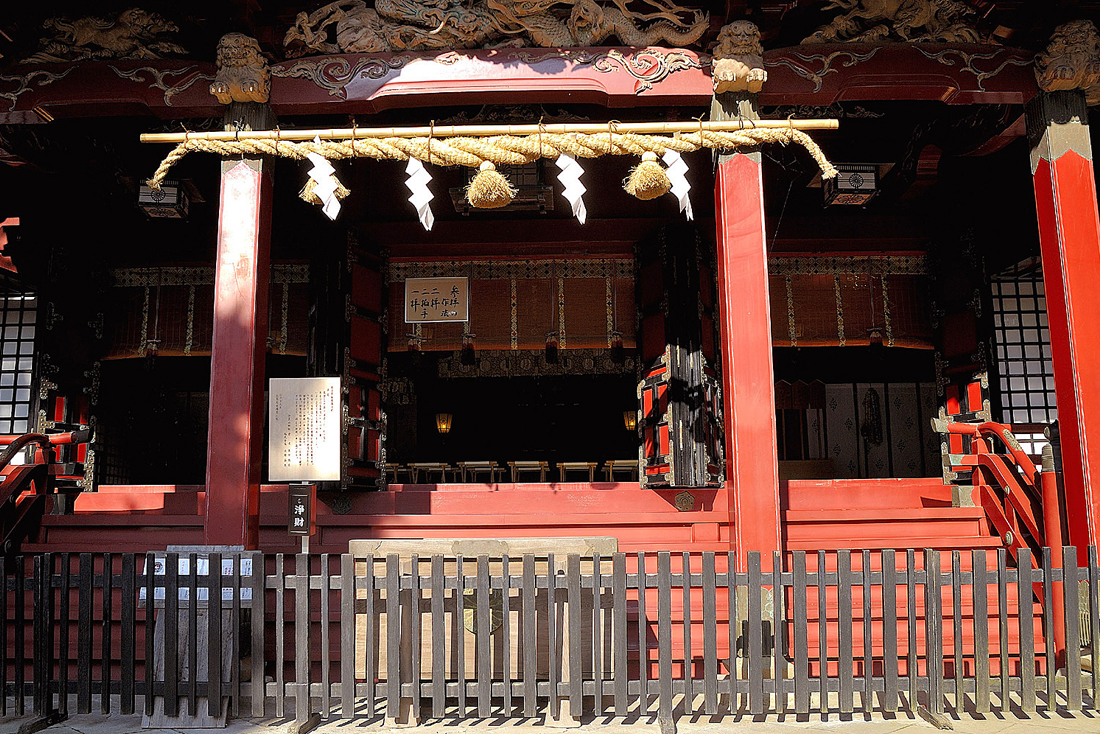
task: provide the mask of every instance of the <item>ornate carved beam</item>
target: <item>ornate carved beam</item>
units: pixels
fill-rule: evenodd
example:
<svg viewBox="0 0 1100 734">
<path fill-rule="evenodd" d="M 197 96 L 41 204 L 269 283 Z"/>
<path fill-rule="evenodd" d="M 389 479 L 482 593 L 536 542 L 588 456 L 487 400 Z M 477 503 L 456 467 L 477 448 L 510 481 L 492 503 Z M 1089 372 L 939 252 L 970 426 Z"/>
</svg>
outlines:
<svg viewBox="0 0 1100 734">
<path fill-rule="evenodd" d="M 407 54 L 357 54 L 311 57 L 271 65 L 271 106 L 280 115 L 335 113 L 368 114 L 391 108 L 431 107 L 444 104 L 521 103 L 596 103 L 614 108 L 650 106 L 705 107 L 712 93 L 709 56 L 687 50 L 595 48 L 591 49 L 519 49 Z M 1037 93 L 1030 51 L 994 46 L 915 44 L 864 45 L 844 44 L 776 49 L 762 54 L 770 83 L 760 93 L 761 105 L 829 105 L 842 100 L 934 100 L 957 104 L 1022 104 Z M 215 72 L 214 64 L 175 60 L 148 60 L 12 67 L 0 73 L 0 124 L 43 121 L 36 109 L 58 118 L 107 115 L 149 114 L 168 120 L 220 115 L 216 101 L 206 92 Z"/>
</svg>

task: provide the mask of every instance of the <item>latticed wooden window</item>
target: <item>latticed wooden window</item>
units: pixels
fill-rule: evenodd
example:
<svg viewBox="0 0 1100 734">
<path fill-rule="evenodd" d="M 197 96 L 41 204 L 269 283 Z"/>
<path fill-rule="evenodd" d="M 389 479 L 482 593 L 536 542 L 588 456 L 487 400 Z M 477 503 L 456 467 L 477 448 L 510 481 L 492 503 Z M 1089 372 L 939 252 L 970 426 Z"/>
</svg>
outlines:
<svg viewBox="0 0 1100 734">
<path fill-rule="evenodd" d="M 1040 425 L 1057 419 L 1057 409 L 1042 269 L 1037 262 L 1026 261 L 991 279 L 991 288 L 996 355 L 999 375 L 998 385 L 1003 419 L 1017 427 L 1017 437 L 1028 453 L 1039 454 L 1045 441 Z"/>
<path fill-rule="evenodd" d="M 35 342 L 37 298 L 34 294 L 11 294 L 1 297 L 3 326 L 0 335 L 0 434 L 26 433 L 30 428 L 30 413 L 32 398 L 31 389 Z"/>
</svg>

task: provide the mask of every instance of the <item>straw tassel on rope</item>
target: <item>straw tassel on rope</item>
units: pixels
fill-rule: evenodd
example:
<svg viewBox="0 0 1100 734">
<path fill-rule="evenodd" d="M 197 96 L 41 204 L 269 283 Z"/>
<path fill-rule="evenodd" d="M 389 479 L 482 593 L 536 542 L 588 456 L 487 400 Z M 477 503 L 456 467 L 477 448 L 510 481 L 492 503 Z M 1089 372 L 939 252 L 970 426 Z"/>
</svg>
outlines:
<svg viewBox="0 0 1100 734">
<path fill-rule="evenodd" d="M 651 151 L 646 151 L 643 155 L 640 163 L 631 170 L 624 184 L 624 189 L 633 196 L 641 200 L 651 200 L 664 195 L 670 190 L 672 185 L 664 169 L 657 161 L 657 155 Z"/>
<path fill-rule="evenodd" d="M 504 175 L 497 171 L 493 162 L 486 160 L 480 164 L 479 170 L 465 190 L 467 201 L 474 207 L 488 209 L 504 207 L 511 203 L 518 192 L 511 184 Z"/>
<path fill-rule="evenodd" d="M 310 178 L 299 193 L 299 197 L 305 202 L 318 205 L 322 205 L 325 203 L 314 193 L 317 186 L 317 180 Z M 350 190 L 345 187 L 334 174 L 332 177 L 336 185 L 335 194 L 338 199 L 343 200 L 350 194 Z"/>
</svg>

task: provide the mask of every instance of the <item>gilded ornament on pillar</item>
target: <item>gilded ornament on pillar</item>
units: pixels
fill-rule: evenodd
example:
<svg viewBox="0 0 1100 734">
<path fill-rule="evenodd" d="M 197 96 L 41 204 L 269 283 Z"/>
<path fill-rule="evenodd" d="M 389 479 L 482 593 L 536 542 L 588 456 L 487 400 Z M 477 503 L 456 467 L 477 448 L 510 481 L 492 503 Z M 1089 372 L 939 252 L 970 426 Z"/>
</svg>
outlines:
<svg viewBox="0 0 1100 734">
<path fill-rule="evenodd" d="M 218 70 L 214 81 L 210 87 L 210 93 L 216 97 L 220 103 L 246 102 L 267 103 L 270 95 L 270 70 L 258 43 L 255 39 L 240 33 L 230 33 L 223 36 L 219 41 L 217 49 L 217 62 Z"/>
<path fill-rule="evenodd" d="M 976 12 L 961 0 L 833 0 L 827 7 L 842 12 L 805 39 L 804 44 L 848 42 L 875 43 L 891 42 L 980 43 L 988 40 L 972 25 Z"/>
<path fill-rule="evenodd" d="M 1046 92 L 1080 89 L 1085 91 L 1088 104 L 1100 104 L 1100 34 L 1091 20 L 1075 20 L 1058 27 L 1053 34 L 1047 48 L 1035 57 L 1035 73 L 1039 87 Z"/>
<path fill-rule="evenodd" d="M 720 29 L 712 63 L 712 79 L 715 94 L 730 92 L 760 92 L 767 77 L 762 56 L 763 52 L 759 29 L 755 24 L 742 20 L 727 24 Z"/>
</svg>

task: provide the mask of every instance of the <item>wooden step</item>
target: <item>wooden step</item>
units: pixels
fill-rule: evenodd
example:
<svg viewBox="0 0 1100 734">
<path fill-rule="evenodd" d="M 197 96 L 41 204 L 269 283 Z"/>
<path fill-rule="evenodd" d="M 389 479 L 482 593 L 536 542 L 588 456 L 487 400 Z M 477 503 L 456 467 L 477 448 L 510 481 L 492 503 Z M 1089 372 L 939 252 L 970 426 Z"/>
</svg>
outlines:
<svg viewBox="0 0 1100 734">
<path fill-rule="evenodd" d="M 781 483 L 781 497 L 786 510 L 830 510 L 859 512 L 871 508 L 885 509 L 939 507 L 951 504 L 952 488 L 939 478 L 908 478 L 900 479 L 791 480 Z"/>
</svg>

